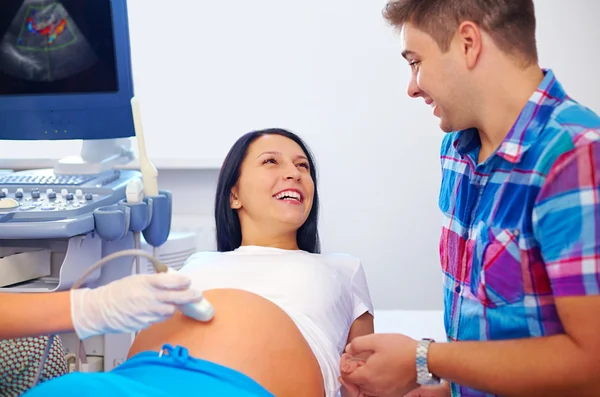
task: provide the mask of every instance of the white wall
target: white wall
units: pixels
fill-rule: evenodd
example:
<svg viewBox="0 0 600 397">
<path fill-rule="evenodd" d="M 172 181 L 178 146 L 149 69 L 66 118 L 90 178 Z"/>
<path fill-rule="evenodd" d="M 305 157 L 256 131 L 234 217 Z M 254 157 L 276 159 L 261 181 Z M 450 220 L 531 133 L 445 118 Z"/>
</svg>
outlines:
<svg viewBox="0 0 600 397">
<path fill-rule="evenodd" d="M 373 100 L 378 108 L 379 119 L 348 134 L 344 126 L 311 138 L 308 142 L 316 153 L 321 177 L 322 209 L 321 233 L 324 250 L 349 252 L 363 260 L 375 305 L 380 309 L 440 309 L 442 305 L 438 251 L 438 243 L 440 215 L 437 206 L 439 178 L 438 146 L 442 135 L 428 108 L 419 101 L 410 100 L 404 93 L 410 73 L 400 56 L 398 39 L 391 31 L 389 36 L 381 35 L 380 41 L 368 44 L 378 49 L 373 61 L 386 62 L 379 68 L 382 75 L 362 74 L 357 69 L 349 76 L 341 69 L 339 75 L 350 88 L 339 95 L 353 96 L 353 106 L 347 109 L 349 119 L 356 121 L 354 113 L 370 106 L 366 99 Z M 600 14 L 600 3 L 583 0 L 538 0 L 536 6 L 538 21 L 538 42 L 541 66 L 551 67 L 571 95 L 600 113 L 600 79 L 597 72 L 600 61 L 600 27 L 594 27 L 595 17 Z M 188 223 L 194 217 L 211 222 L 213 194 L 217 176 L 216 171 L 170 170 L 161 173 L 162 186 L 173 190 L 176 200 L 177 212 L 182 216 L 177 224 Z M 330 15 L 331 31 L 322 34 L 332 34 L 341 39 L 346 35 L 351 41 L 360 40 L 360 35 L 335 28 L 340 16 Z M 365 18 L 369 22 L 380 17 L 381 4 L 373 1 Z M 207 247 L 212 243 L 204 233 L 202 238 Z M 387 102 L 377 101 L 377 97 L 387 97 Z M 286 18 L 294 18 L 292 11 Z M 346 8 L 353 7 L 346 1 Z"/>
<path fill-rule="evenodd" d="M 179 135 L 165 150 L 172 154 L 177 144 L 191 157 L 185 138 L 191 134 L 201 134 L 207 144 L 197 150 L 195 168 L 210 151 L 213 160 L 221 158 L 236 137 L 251 129 L 272 126 L 289 127 L 306 139 L 316 155 L 320 174 L 322 205 L 321 232 L 324 251 L 346 252 L 360 257 L 364 263 L 376 309 L 438 309 L 442 307 L 441 284 L 438 255 L 438 240 L 441 216 L 437 208 L 439 180 L 439 145 L 442 135 L 431 112 L 422 102 L 409 99 L 405 93 L 410 71 L 400 55 L 399 38 L 382 21 L 380 12 L 386 0 L 312 0 L 299 3 L 283 0 L 270 0 L 214 2 L 191 0 L 171 0 L 167 5 L 141 0 L 130 0 L 133 21 L 147 20 L 166 27 L 188 50 L 179 56 L 169 49 L 169 40 L 155 40 L 166 31 L 146 36 L 132 24 L 132 44 L 135 58 L 136 91 L 157 100 L 145 122 L 149 134 L 147 142 L 154 157 L 165 158 L 173 155 L 161 155 L 160 147 L 166 145 L 164 138 Z M 537 5 L 539 47 L 542 66 L 551 66 L 572 96 L 600 112 L 600 81 L 598 77 L 600 28 L 593 25 L 600 12 L 600 3 L 587 0 L 538 0 Z M 203 226 L 211 222 L 213 197 L 217 174 L 216 170 L 182 169 L 163 163 L 169 169 L 161 170 L 160 187 L 173 190 L 175 203 L 175 229 L 202 227 L 201 247 L 213 248 L 210 230 Z M 219 34 L 238 28 L 241 23 L 253 41 L 238 33 L 236 37 L 249 47 L 237 63 L 232 63 L 233 54 L 218 56 Z M 173 9 L 188 17 L 187 22 L 200 28 L 197 35 L 182 35 L 180 22 L 173 26 L 165 19 Z M 268 106 L 259 109 L 251 94 L 264 90 L 274 90 L 274 81 L 281 86 L 275 101 L 260 97 Z M 252 82 L 237 88 L 231 81 L 242 83 L 234 74 L 241 73 L 245 80 L 253 79 L 249 71 L 261 73 L 261 83 Z M 151 60 L 168 60 L 160 74 L 150 74 Z M 274 80 L 270 82 L 254 63 L 266 61 Z M 212 34 L 208 28 L 211 18 L 229 19 Z M 225 85 L 219 97 L 211 97 L 217 85 L 209 84 L 211 76 Z M 229 34 L 221 51 L 237 48 L 235 35 Z M 225 121 L 230 128 L 223 139 L 214 134 Z M 252 26 L 271 20 L 270 26 L 252 34 Z M 277 40 L 278 29 L 294 40 Z M 192 52 L 199 59 L 192 67 L 180 61 L 190 62 Z M 258 109 L 260 117 L 253 118 L 248 106 Z M 303 35 L 315 44 L 314 51 L 302 39 Z M 168 128 L 168 119 L 185 121 Z M 191 6 L 201 7 L 204 13 L 193 13 Z M 212 112 L 220 113 L 221 124 Z M 227 116 L 247 122 L 230 121 Z M 297 66 L 310 67 L 310 73 Z M 164 14 L 148 15 L 162 10 Z M 209 91 L 203 91 L 201 81 Z"/>
</svg>

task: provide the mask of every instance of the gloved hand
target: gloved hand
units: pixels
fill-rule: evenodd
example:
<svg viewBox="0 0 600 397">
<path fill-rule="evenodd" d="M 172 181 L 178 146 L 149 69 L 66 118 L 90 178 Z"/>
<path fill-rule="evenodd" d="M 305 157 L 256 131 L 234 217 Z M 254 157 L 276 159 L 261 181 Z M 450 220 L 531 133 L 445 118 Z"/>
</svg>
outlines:
<svg viewBox="0 0 600 397">
<path fill-rule="evenodd" d="M 159 273 L 146 275 L 133 275 L 94 289 L 86 288 L 71 290 L 71 314 L 75 332 L 81 340 L 100 334 L 134 332 L 145 328 L 154 323 L 162 321 L 172 316 L 180 305 L 198 301 L 202 298 L 202 292 L 190 289 L 191 280 L 185 276 L 180 274 Z"/>
</svg>

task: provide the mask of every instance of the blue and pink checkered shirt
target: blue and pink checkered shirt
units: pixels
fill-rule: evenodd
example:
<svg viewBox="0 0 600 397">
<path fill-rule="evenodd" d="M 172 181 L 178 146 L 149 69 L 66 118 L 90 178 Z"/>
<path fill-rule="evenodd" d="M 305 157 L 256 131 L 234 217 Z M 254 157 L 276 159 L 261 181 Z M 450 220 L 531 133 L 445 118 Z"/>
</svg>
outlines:
<svg viewBox="0 0 600 397">
<path fill-rule="evenodd" d="M 444 216 L 440 247 L 441 264 L 444 276 L 445 325 L 449 341 L 483 341 L 546 336 L 564 332 L 555 304 L 555 297 L 594 295 L 600 294 L 600 117 L 568 97 L 551 70 L 544 70 L 545 77 L 525 106 L 513 127 L 495 153 L 478 165 L 479 137 L 475 130 L 465 130 L 449 134 L 444 138 L 441 151 L 442 179 L 439 204 Z M 452 385 L 453 396 L 491 396 L 459 385 Z"/>
</svg>

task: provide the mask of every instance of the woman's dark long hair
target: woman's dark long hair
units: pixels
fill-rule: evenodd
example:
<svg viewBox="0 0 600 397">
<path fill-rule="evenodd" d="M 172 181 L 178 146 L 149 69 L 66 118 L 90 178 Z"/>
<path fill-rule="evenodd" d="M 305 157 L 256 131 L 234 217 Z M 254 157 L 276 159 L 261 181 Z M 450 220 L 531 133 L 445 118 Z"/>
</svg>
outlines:
<svg viewBox="0 0 600 397">
<path fill-rule="evenodd" d="M 231 192 L 238 180 L 242 163 L 249 147 L 256 139 L 264 135 L 279 135 L 290 139 L 297 143 L 305 153 L 309 163 L 310 173 L 314 183 L 314 197 L 311 210 L 306 221 L 297 232 L 297 242 L 299 249 L 314 253 L 320 253 L 320 244 L 318 232 L 318 212 L 319 204 L 317 184 L 317 174 L 312 154 L 302 139 L 293 133 L 284 129 L 264 129 L 250 132 L 239 138 L 230 150 L 225 159 L 220 171 L 216 192 L 215 205 L 215 214 L 217 250 L 221 252 L 232 251 L 241 245 L 242 237 L 240 221 L 237 212 L 230 207 Z"/>
</svg>

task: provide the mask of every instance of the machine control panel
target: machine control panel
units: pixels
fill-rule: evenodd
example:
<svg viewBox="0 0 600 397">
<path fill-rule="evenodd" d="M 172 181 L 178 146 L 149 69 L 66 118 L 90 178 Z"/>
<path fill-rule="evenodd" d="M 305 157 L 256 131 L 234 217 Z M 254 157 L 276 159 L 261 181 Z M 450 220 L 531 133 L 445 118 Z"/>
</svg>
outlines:
<svg viewBox="0 0 600 397">
<path fill-rule="evenodd" d="M 27 238 L 32 231 L 31 222 L 43 223 L 43 229 L 37 228 L 36 234 L 44 234 L 43 238 L 64 237 L 69 237 L 94 230 L 93 211 L 97 208 L 117 203 L 125 197 L 127 183 L 132 179 L 142 175 L 137 171 L 121 170 L 111 170 L 99 175 L 85 177 L 85 183 L 78 184 L 68 183 L 64 185 L 32 184 L 31 180 L 60 180 L 47 175 L 53 170 L 40 170 L 34 171 L 17 172 L 5 177 L 5 181 L 12 181 L 27 180 L 26 184 L 3 184 L 0 190 L 0 238 Z M 33 172 L 45 175 L 46 179 L 40 176 L 32 176 Z M 73 179 L 63 178 L 65 181 L 72 182 Z"/>
<path fill-rule="evenodd" d="M 36 187 L 28 187 L 26 188 L 19 188 L 12 191 L 8 188 L 3 188 L 0 192 L 0 211 L 13 208 L 19 208 L 20 211 L 26 211 L 38 209 L 42 211 L 65 210 L 71 207 L 76 208 L 89 204 L 98 199 L 111 194 L 91 188 L 84 191 L 80 189 L 76 190 L 62 189 L 59 193 L 52 189 L 48 189 L 43 191 Z"/>
</svg>

